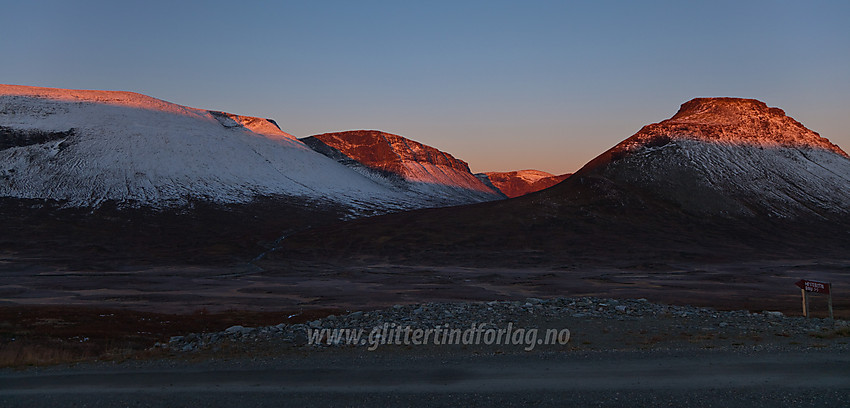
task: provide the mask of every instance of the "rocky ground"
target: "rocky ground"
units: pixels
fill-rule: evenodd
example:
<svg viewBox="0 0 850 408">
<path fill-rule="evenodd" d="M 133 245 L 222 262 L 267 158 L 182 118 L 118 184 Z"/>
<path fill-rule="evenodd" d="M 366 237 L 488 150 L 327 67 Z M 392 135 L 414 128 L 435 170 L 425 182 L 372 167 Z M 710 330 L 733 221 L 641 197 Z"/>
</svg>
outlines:
<svg viewBox="0 0 850 408">
<path fill-rule="evenodd" d="M 255 354 L 272 354 L 286 350 L 309 350 L 350 348 L 437 351 L 441 353 L 468 352 L 504 353 L 538 351 L 600 351 L 710 349 L 723 350 L 830 349 L 846 351 L 850 342 L 850 326 L 849 321 L 785 316 L 779 312 L 721 311 L 710 308 L 656 304 L 643 299 L 622 300 L 583 297 L 545 299 L 531 298 L 521 301 L 500 301 L 465 303 L 432 303 L 394 306 L 386 309 L 329 316 L 304 323 L 256 327 L 233 326 L 221 332 L 195 333 L 172 337 L 168 343 L 158 343 L 155 347 L 179 355 L 214 355 L 225 350 Z M 412 336 L 416 329 L 446 332 L 456 328 L 461 335 L 473 327 L 483 334 L 488 329 L 505 331 L 510 327 L 513 333 L 523 329 L 523 336 L 535 328 L 537 344 L 531 345 L 525 337 L 518 343 L 507 344 L 507 336 L 500 345 L 480 335 L 477 341 L 460 338 L 453 342 L 445 337 L 432 338 L 427 344 L 415 343 Z M 355 345 L 345 337 L 333 338 L 333 329 L 351 329 L 363 331 Z M 547 330 L 558 331 L 561 341 L 544 341 Z M 316 342 L 316 333 L 322 338 Z"/>
</svg>

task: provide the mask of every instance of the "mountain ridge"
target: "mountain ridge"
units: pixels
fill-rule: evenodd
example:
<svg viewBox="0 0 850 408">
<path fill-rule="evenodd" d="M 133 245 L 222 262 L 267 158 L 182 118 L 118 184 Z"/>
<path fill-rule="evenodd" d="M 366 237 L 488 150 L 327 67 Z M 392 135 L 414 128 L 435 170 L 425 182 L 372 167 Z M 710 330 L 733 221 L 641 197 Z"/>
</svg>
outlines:
<svg viewBox="0 0 850 408">
<path fill-rule="evenodd" d="M 467 163 L 446 152 L 401 136 L 377 130 L 353 130 L 320 134 L 299 139 L 314 150 L 331 158 L 379 182 L 388 182 L 401 190 L 439 200 L 448 205 L 466 204 L 505 198 L 500 192 L 494 190 L 482 182 L 472 174 Z"/>
</svg>

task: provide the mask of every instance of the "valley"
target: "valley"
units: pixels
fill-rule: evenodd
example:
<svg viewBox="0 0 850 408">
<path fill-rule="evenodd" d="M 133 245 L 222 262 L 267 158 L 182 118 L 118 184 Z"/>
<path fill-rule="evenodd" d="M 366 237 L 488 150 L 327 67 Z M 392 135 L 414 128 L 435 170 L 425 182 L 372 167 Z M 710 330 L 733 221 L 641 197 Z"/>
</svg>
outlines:
<svg viewBox="0 0 850 408">
<path fill-rule="evenodd" d="M 773 391 L 747 394 L 772 406 L 797 399 L 780 391 L 791 356 L 809 355 L 831 368 L 813 375 L 825 383 L 809 383 L 808 392 L 840 390 L 848 372 L 824 356 L 846 353 L 850 312 L 850 159 L 844 151 L 777 109 L 747 98 L 698 98 L 685 103 L 672 118 L 650 125 L 593 159 L 575 173 L 558 176 L 534 170 L 472 174 L 468 164 L 446 152 L 394 134 L 368 130 L 326 133 L 299 139 L 281 130 L 274 120 L 185 107 L 139 94 L 9 86 L 0 86 L 0 360 L 0 377 L 15 386 L 0 389 L 0 401 L 44 406 L 54 398 L 88 404 L 156 388 L 169 401 L 197 400 L 196 391 L 209 389 L 263 403 L 265 393 L 297 399 L 319 390 L 349 400 L 369 395 L 406 401 L 403 396 L 491 393 L 498 387 L 503 396 L 521 403 L 532 401 L 528 389 L 542 389 L 559 406 L 567 383 L 578 381 L 579 400 L 602 401 L 594 389 L 604 383 L 636 401 L 655 399 L 632 374 L 645 375 L 648 389 L 671 383 L 670 368 L 741 360 L 679 383 L 666 398 L 681 407 L 694 403 L 689 396 L 726 401 L 705 386 L 736 373 L 747 373 L 711 389 L 736 395 L 754 384 L 770 383 Z M 567 341 L 533 350 L 485 345 L 393 345 L 368 354 L 355 345 L 310 344 L 310 332 L 323 329 L 413 326 L 429 332 L 481 323 L 534 330 L 569 329 Z M 350 384 L 339 380 L 373 364 L 397 367 L 414 361 L 450 361 L 454 371 L 381 371 Z M 810 297 L 810 318 L 801 317 L 800 278 L 831 282 L 834 319 L 828 319 L 826 297 Z M 598 359 L 584 367 L 609 381 L 588 383 L 560 370 L 548 378 L 524 375 L 531 370 L 552 370 L 551 358 L 581 367 L 585 358 Z M 315 381 L 283 369 L 267 371 L 265 364 L 318 365 L 337 360 L 358 360 L 335 369 L 301 372 Z M 603 366 L 625 358 L 634 373 L 619 377 Z M 101 385 L 70 393 L 66 386 L 89 378 Z M 195 373 L 190 380 L 162 380 L 162 371 Z M 380 375 L 393 375 L 398 380 L 392 390 L 380 385 Z M 506 367 L 506 378 L 485 374 L 491 365 Z M 231 380 L 233 370 L 255 384 L 248 388 Z M 91 364 L 77 371 L 61 368 L 70 363 Z M 651 368 L 642 359 L 662 356 Z M 766 364 L 774 370 L 746 369 Z M 116 374 L 98 378 L 102 369 Z"/>
</svg>

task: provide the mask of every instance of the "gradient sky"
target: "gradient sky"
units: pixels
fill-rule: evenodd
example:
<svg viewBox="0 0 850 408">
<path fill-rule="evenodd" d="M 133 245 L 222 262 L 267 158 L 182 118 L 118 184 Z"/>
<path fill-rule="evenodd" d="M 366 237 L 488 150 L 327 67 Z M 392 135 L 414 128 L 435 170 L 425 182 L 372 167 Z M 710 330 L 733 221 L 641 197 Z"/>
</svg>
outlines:
<svg viewBox="0 0 850 408">
<path fill-rule="evenodd" d="M 267 2 L 109 1 L 2 1 L 0 16 L 0 83 L 67 88 L 135 91 L 184 105 L 276 119 L 284 130 L 297 136 L 351 129 L 378 129 L 398 134 L 449 152 L 469 163 L 473 171 L 500 171 L 534 168 L 555 173 L 571 172 L 647 124 L 671 117 L 683 102 L 698 96 L 734 96 L 756 98 L 784 109 L 790 116 L 850 151 L 850 3 L 846 1 L 710 1 L 702 2 L 662 1 L 511 1 L 337 1 Z"/>
</svg>

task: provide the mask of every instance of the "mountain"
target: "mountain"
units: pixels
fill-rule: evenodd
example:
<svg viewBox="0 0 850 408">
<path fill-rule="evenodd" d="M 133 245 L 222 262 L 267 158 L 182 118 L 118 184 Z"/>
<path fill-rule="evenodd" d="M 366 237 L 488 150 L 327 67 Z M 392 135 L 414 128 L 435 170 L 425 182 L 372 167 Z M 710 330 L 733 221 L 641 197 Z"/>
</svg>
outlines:
<svg viewBox="0 0 850 408">
<path fill-rule="evenodd" d="M 641 190 L 696 214 L 729 215 L 756 215 L 786 217 L 815 215 L 825 218 L 850 212 L 850 161 L 847 154 L 838 147 L 788 116 L 781 109 L 768 107 L 765 103 L 751 99 L 727 98 L 699 98 L 685 103 L 671 119 L 644 127 L 636 134 L 593 160 L 576 174 L 583 178 L 594 177 Z"/>
<path fill-rule="evenodd" d="M 551 188 L 510 200 L 454 208 L 421 210 L 357 221 L 295 234 L 283 242 L 278 255 L 312 258 L 316 252 L 345 263 L 356 253 L 360 261 L 369 259 L 392 262 L 515 265 L 656 262 L 660 260 L 714 261 L 797 256 L 806 257 L 845 256 L 850 241 L 850 160 L 845 152 L 777 109 L 752 99 L 724 98 L 700 98 L 688 102 L 670 119 L 648 126 L 594 159 L 563 182 Z"/>
<path fill-rule="evenodd" d="M 520 171 L 502 172 L 488 172 L 475 174 L 484 183 L 493 186 L 508 197 L 513 198 L 548 188 L 564 180 L 572 174 L 555 175 L 545 172 L 537 170 L 518 170 Z"/>
<path fill-rule="evenodd" d="M 128 206 L 170 207 L 184 205 L 191 199 L 221 203 L 246 203 L 257 197 L 286 196 L 333 203 L 353 207 L 382 207 L 384 203 L 416 205 L 381 185 L 315 153 L 292 136 L 284 132 L 271 120 L 189 108 L 131 92 L 88 91 L 1 85 L 0 93 L 0 197 L 55 200 L 74 207 L 94 207 L 108 201 Z"/>
<path fill-rule="evenodd" d="M 306 144 L 315 150 L 355 170 L 380 183 L 385 183 L 425 201 L 433 202 L 435 206 L 465 204 L 500 199 L 505 197 L 486 185 L 472 174 L 467 163 L 454 157 L 450 154 L 401 136 L 374 130 L 357 130 L 322 134 L 300 139 Z"/>
<path fill-rule="evenodd" d="M 489 196 L 472 184 L 460 184 L 458 177 L 446 179 L 461 187 L 439 190 L 438 200 L 421 192 L 435 189 L 417 188 L 414 193 L 342 165 L 316 152 L 282 130 L 273 120 L 186 107 L 132 92 L 77 90 L 0 85 L 0 220 L 4 232 L 0 237 L 0 253 L 41 258 L 51 256 L 81 262 L 127 257 L 211 261 L 252 257 L 269 248 L 280 235 L 342 219 L 472 200 Z M 440 163 L 428 169 L 436 171 L 449 168 Z"/>
</svg>

